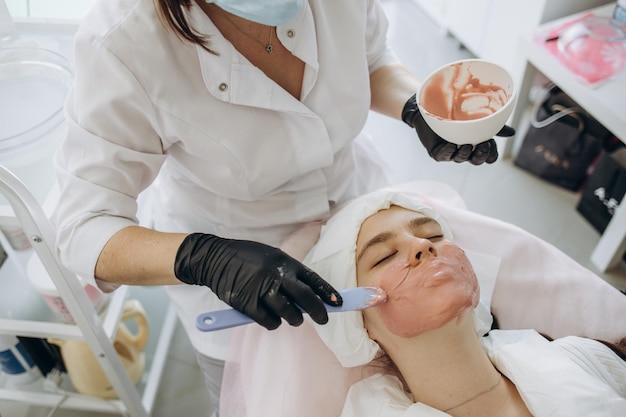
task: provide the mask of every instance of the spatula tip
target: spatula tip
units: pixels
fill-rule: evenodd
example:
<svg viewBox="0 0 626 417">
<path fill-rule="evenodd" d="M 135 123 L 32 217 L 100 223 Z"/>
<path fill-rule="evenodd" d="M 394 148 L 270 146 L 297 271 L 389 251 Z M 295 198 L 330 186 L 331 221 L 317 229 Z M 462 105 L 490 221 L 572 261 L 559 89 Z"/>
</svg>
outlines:
<svg viewBox="0 0 626 417">
<path fill-rule="evenodd" d="M 368 289 L 371 290 L 371 294 L 367 302 L 367 307 L 371 307 L 379 305 L 385 302 L 387 298 L 387 294 L 386 291 L 379 287 L 373 286 L 369 286 Z"/>
</svg>

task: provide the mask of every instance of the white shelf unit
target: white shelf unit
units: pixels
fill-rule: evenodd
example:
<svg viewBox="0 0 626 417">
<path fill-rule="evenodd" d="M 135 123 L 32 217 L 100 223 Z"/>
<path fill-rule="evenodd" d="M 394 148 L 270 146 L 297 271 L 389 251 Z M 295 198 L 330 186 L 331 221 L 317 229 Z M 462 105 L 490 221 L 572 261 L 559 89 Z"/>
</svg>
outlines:
<svg viewBox="0 0 626 417">
<path fill-rule="evenodd" d="M 515 156 L 521 144 L 527 124 L 525 117 L 529 104 L 529 97 L 535 75 L 538 72 L 559 86 L 563 91 L 624 143 L 626 143 L 626 88 L 626 77 L 617 78 L 594 88 L 584 85 L 561 63 L 540 44 L 535 42 L 530 34 L 520 42 L 519 54 L 523 64 L 523 77 L 518 91 L 519 100 L 512 115 L 510 124 L 518 131 L 515 142 L 508 142 L 504 152 L 505 156 Z M 602 272 L 606 272 L 618 266 L 622 261 L 622 257 L 626 248 L 626 196 L 624 197 L 591 255 L 591 262 Z M 613 3 L 589 10 L 599 16 L 611 16 L 614 8 Z"/>
<path fill-rule="evenodd" d="M 99 316 L 89 300 L 77 276 L 62 266 L 58 259 L 54 246 L 54 232 L 52 224 L 41 206 L 21 181 L 0 164 L 0 193 L 10 204 L 0 207 L 0 224 L 19 224 L 29 238 L 33 248 L 25 253 L 13 251 L 7 243 L 2 243 L 9 256 L 5 263 L 11 261 L 23 267 L 27 256 L 34 252 L 40 259 L 62 297 L 76 324 L 66 324 L 55 321 L 51 311 L 42 303 L 44 307 L 30 317 L 0 318 L 0 333 L 39 338 L 84 339 L 88 344 L 119 397 L 115 399 L 103 399 L 77 393 L 66 378 L 67 386 L 57 390 L 45 389 L 43 382 L 23 387 L 10 385 L 0 379 L 0 400 L 15 401 L 43 407 L 58 407 L 79 410 L 114 413 L 135 417 L 147 417 L 151 414 L 177 320 L 176 314 L 163 291 L 165 308 L 159 307 L 159 312 L 146 311 L 150 325 L 151 340 L 146 349 L 146 368 L 143 376 L 137 384 L 133 384 L 116 352 L 112 342 L 127 297 L 155 296 L 155 292 L 163 288 L 130 288 L 123 285 L 113 293 L 104 312 Z M 27 281 L 25 274 L 18 274 L 13 279 Z M 159 318 L 160 328 L 153 328 L 154 318 Z"/>
</svg>

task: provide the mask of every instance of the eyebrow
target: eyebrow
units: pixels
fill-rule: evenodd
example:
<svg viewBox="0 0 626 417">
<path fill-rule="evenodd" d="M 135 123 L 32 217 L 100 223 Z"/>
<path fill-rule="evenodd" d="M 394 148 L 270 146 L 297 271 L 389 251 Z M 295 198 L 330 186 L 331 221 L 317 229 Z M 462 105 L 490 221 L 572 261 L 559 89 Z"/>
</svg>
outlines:
<svg viewBox="0 0 626 417">
<path fill-rule="evenodd" d="M 394 234 L 390 232 L 382 232 L 377 235 L 368 241 L 360 252 L 357 257 L 357 263 L 369 249 L 390 239 Z"/>
<path fill-rule="evenodd" d="M 357 262 L 361 259 L 368 250 L 377 245 L 385 242 L 395 235 L 393 232 L 385 231 L 378 234 L 371 239 L 365 244 L 363 248 L 357 256 Z M 438 224 L 437 221 L 430 217 L 424 217 L 420 216 L 412 219 L 407 223 L 408 228 L 413 231 L 417 231 L 426 224 L 434 223 Z"/>
<path fill-rule="evenodd" d="M 431 217 L 417 217 L 408 222 L 408 227 L 412 230 L 416 230 L 427 224 L 434 223 L 438 225 L 440 224 L 437 221 Z"/>
</svg>

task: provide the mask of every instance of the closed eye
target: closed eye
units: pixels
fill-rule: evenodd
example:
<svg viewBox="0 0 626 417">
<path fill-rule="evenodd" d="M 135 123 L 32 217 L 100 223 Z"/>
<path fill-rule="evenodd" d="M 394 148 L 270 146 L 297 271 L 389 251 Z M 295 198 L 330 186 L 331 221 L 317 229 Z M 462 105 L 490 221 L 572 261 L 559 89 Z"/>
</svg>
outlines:
<svg viewBox="0 0 626 417">
<path fill-rule="evenodd" d="M 398 252 L 396 251 L 395 251 L 391 253 L 378 260 L 378 261 L 374 263 L 373 267 L 379 266 L 381 264 L 388 260 L 392 257 Z"/>
</svg>

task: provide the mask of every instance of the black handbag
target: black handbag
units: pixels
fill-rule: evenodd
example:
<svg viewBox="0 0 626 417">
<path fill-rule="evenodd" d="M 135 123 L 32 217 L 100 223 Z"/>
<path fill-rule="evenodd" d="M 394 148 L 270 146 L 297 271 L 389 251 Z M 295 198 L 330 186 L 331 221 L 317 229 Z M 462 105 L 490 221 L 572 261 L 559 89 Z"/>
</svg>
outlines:
<svg viewBox="0 0 626 417">
<path fill-rule="evenodd" d="M 551 183 L 573 191 L 579 190 L 587 176 L 588 170 L 598 155 L 604 142 L 611 138 L 612 134 L 555 85 L 551 84 L 545 88 L 544 98 L 536 105 L 531 114 L 531 123 L 515 159 L 515 165 Z"/>
<path fill-rule="evenodd" d="M 604 232 L 614 213 L 626 193 L 626 161 L 621 162 L 616 159 L 617 152 L 613 154 L 608 152 L 603 152 L 583 188 L 581 196 L 576 208 L 579 213 L 600 233 Z M 626 149 L 622 149 L 622 155 L 626 154 Z"/>
</svg>

